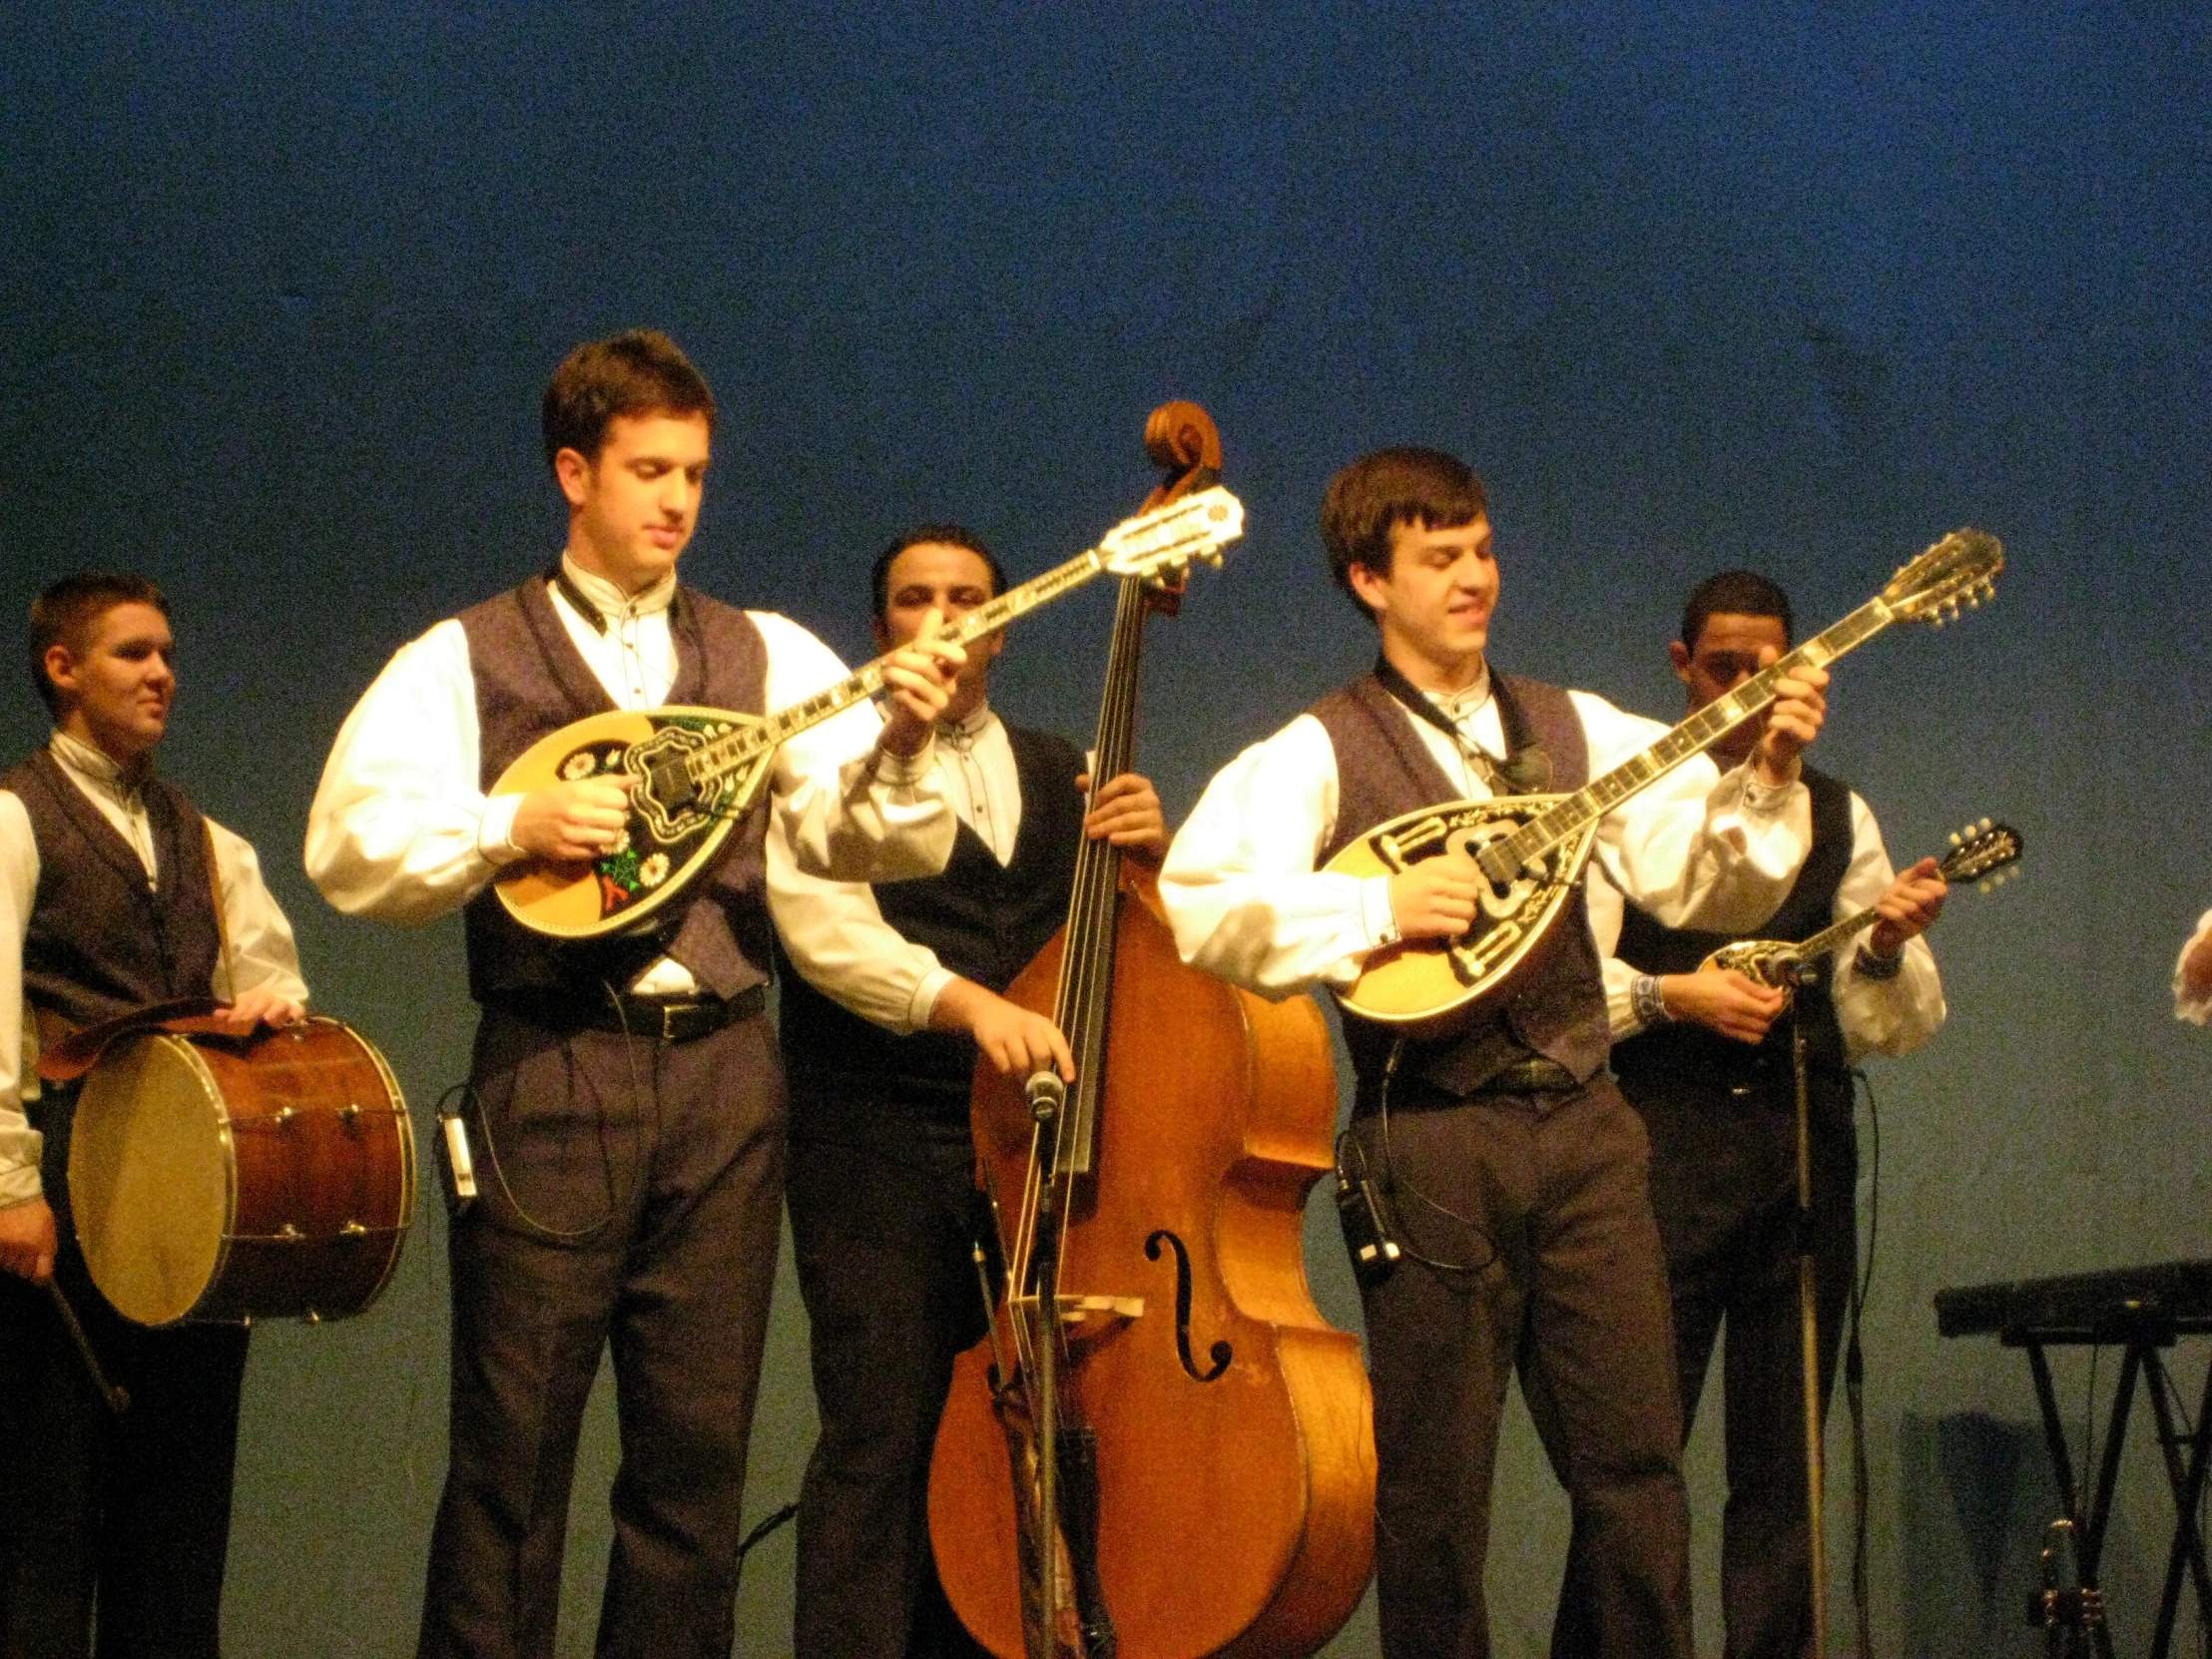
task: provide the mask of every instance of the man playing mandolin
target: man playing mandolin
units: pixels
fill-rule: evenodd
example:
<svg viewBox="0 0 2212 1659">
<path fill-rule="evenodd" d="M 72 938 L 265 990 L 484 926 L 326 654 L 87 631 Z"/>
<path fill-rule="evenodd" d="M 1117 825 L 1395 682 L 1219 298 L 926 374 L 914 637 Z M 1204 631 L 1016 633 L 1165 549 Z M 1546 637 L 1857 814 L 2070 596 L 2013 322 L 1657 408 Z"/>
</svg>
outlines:
<svg viewBox="0 0 2212 1659">
<path fill-rule="evenodd" d="M 1807 1036 L 1820 1395 L 1827 1400 L 1856 1260 L 1853 1088 L 1849 1068 L 1868 1050 L 1903 1056 L 1927 1042 L 1945 1020 L 1944 996 L 1924 933 L 1940 912 L 1947 887 L 1929 857 L 1896 874 L 1868 805 L 1844 784 L 1808 768 L 1813 847 L 1783 907 L 1756 930 L 1760 939 L 1801 940 L 1872 906 L 1880 919 L 1837 955 L 1837 966 L 1788 994 L 1730 968 L 1700 965 L 1733 935 L 1664 925 L 1597 874 L 1589 883 L 1590 921 L 1604 964 L 1617 1081 L 1651 1136 L 1651 1192 L 1667 1260 L 1686 1442 L 1721 1323 L 1728 1326 L 1723 1400 L 1728 1498 L 1723 1520 L 1722 1591 L 1729 1659 L 1795 1659 L 1812 1638 L 1797 1222 L 1797 1117 L 1789 1008 Z M 1728 694 L 1794 639 L 1789 599 L 1771 580 L 1740 570 L 1712 577 L 1691 593 L 1670 657 L 1693 712 Z M 1756 721 L 1741 724 L 1710 751 L 1722 765 L 1742 762 L 1761 736 Z"/>
<path fill-rule="evenodd" d="M 787 1188 L 801 1286 L 811 1318 L 813 1372 L 822 1425 L 801 1492 L 795 1644 L 800 1659 L 979 1653 L 948 1608 L 934 1570 L 925 1509 L 931 1452 L 957 1356 L 982 1337 L 988 1315 L 973 1259 L 977 1244 L 995 1254 L 997 1232 L 976 1188 L 968 1100 L 978 1052 L 1016 1078 L 1050 1068 L 1074 1078 L 1068 1044 L 1050 1020 L 999 995 L 1065 921 L 1080 837 L 1101 837 L 1157 860 L 1167 840 L 1155 790 L 1133 773 L 1109 780 L 1087 804 L 1082 752 L 1060 737 L 1006 725 L 988 704 L 988 678 L 1005 636 L 975 641 L 938 728 L 935 761 L 962 828 L 942 874 L 870 888 L 791 876 L 771 893 L 780 935 L 801 972 L 782 981 L 781 1038 L 792 1089 L 792 1146 Z M 891 543 L 872 570 L 875 641 L 885 651 L 915 640 L 933 614 L 957 621 L 1006 588 L 1002 569 L 980 540 L 959 526 L 927 525 Z"/>
<path fill-rule="evenodd" d="M 568 544 L 551 570 L 434 628 L 398 653 L 345 722 L 309 818 L 307 870 L 340 910 L 409 924 L 464 909 L 472 993 L 482 1005 L 464 1114 L 483 1192 L 450 1227 L 453 1315 L 450 1464 L 432 1544 L 420 1653 L 545 1659 L 552 1651 L 578 1423 L 604 1349 L 614 1355 L 623 1457 L 611 1497 L 615 1531 L 596 1648 L 602 1656 L 727 1653 L 733 1640 L 743 1476 L 778 1242 L 786 1098 L 764 994 L 772 964 L 768 895 L 794 866 L 852 880 L 927 875 L 942 866 L 957 828 L 932 765 L 933 730 L 965 654 L 924 634 L 887 667 L 888 718 L 857 707 L 792 738 L 772 756 L 772 792 L 722 839 L 709 864 L 642 927 L 560 942 L 521 926 L 492 889 L 502 872 L 617 861 L 630 846 L 629 777 L 567 777 L 517 795 L 493 793 L 512 762 L 562 727 L 607 710 L 684 705 L 756 716 L 802 703 L 844 677 L 832 653 L 792 621 L 719 603 L 676 579 L 701 503 L 716 407 L 703 377 L 664 334 L 640 330 L 578 347 L 557 369 L 543 400 L 545 455 L 568 509 Z M 631 861 L 646 887 L 671 879 L 660 853 Z"/>
<path fill-rule="evenodd" d="M 1690 1658 L 1687 1527 L 1663 1261 L 1646 1185 L 1644 1131 L 1609 1081 L 1603 980 L 1579 896 L 1509 985 L 1444 1032 L 1396 1042 L 1391 1025 L 1346 1015 L 1358 1086 L 1348 1162 L 1364 1165 L 1385 1213 L 1377 1219 L 1403 1256 L 1364 1284 L 1379 1465 L 1379 1568 L 1383 1649 L 1392 1659 L 1489 1651 L 1482 1587 L 1492 1468 L 1508 1369 L 1516 1367 L 1572 1509 L 1588 1572 L 1590 1628 L 1559 1630 L 1555 1649 L 1643 1659 Z M 1352 983 L 1370 957 L 1401 941 L 1451 938 L 1474 923 L 1487 878 L 1456 852 L 1368 879 L 1319 867 L 1370 828 L 1429 804 L 1580 785 L 1641 752 L 1666 731 L 1593 697 L 1491 672 L 1485 646 L 1500 586 L 1480 479 L 1451 455 L 1411 447 L 1369 454 L 1332 480 L 1321 516 L 1333 576 L 1380 630 L 1378 665 L 1217 774 L 1165 860 L 1161 887 L 1185 958 L 1272 997 Z M 1751 927 L 1788 891 L 1811 837 L 1798 754 L 1820 731 L 1826 673 L 1788 675 L 1750 760 L 1725 774 L 1698 756 L 1603 816 L 1595 836 L 1599 864 L 1640 902 L 1672 921 Z"/>
<path fill-rule="evenodd" d="M 177 997 L 222 997 L 221 1021 L 234 1035 L 300 1020 L 306 998 L 289 924 L 265 886 L 251 845 L 198 814 L 182 792 L 153 773 L 176 694 L 175 647 L 165 598 L 139 576 L 83 573 L 52 584 L 31 607 L 30 653 L 35 685 L 56 721 L 50 745 L 0 779 L 0 1653 L 27 1659 L 78 1659 L 91 1651 L 96 1616 L 101 1653 L 216 1656 L 248 1331 L 241 1326 L 195 1323 L 151 1330 L 125 1321 L 93 1287 L 71 1220 L 66 1175 L 78 1088 L 34 1083 L 39 1042 Z M 101 1364 L 131 1398 L 120 1418 L 94 1390 L 50 1286 L 67 1298 Z"/>
</svg>

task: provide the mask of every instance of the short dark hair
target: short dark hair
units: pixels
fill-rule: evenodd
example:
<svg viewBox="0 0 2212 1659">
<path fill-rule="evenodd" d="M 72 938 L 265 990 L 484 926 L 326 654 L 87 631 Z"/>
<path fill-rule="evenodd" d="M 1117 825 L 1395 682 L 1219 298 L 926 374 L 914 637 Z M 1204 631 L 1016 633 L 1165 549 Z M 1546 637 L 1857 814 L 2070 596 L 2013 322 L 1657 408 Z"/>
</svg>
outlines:
<svg viewBox="0 0 2212 1659">
<path fill-rule="evenodd" d="M 973 552 L 985 562 L 990 575 L 993 598 L 1007 590 L 1008 580 L 996 557 L 975 533 L 957 524 L 934 523 L 917 526 L 895 539 L 878 556 L 871 571 L 871 602 L 873 619 L 879 623 L 887 621 L 888 601 L 888 579 L 891 566 L 899 554 L 915 546 L 927 544 L 946 544 Z"/>
<path fill-rule="evenodd" d="M 1383 577 L 1389 574 L 1393 531 L 1402 524 L 1433 530 L 1469 525 L 1487 509 L 1483 482 L 1462 460 L 1432 448 L 1407 446 L 1384 449 L 1362 457 L 1341 470 L 1330 482 L 1321 511 L 1321 530 L 1333 580 L 1372 621 L 1373 613 L 1352 589 L 1349 571 L 1357 563 Z"/>
<path fill-rule="evenodd" d="M 85 571 L 61 578 L 42 591 L 30 606 L 28 635 L 29 663 L 33 685 L 50 712 L 58 719 L 64 714 L 61 695 L 47 671 L 45 658 L 50 649 L 58 644 L 81 656 L 100 619 L 117 606 L 134 603 L 148 605 L 166 618 L 170 615 L 167 599 L 154 583 L 140 576 L 103 571 Z"/>
<path fill-rule="evenodd" d="M 1775 618 L 1782 623 L 1786 646 L 1794 643 L 1794 618 L 1787 594 L 1772 580 L 1751 571 L 1737 570 L 1719 573 L 1700 583 L 1690 594 L 1682 616 L 1680 640 L 1685 649 L 1694 653 L 1709 618 L 1716 613 Z"/>
<path fill-rule="evenodd" d="M 667 334 L 653 329 L 633 329 L 609 338 L 579 345 L 564 358 L 547 385 L 542 404 L 543 439 L 549 468 L 562 448 L 574 449 L 594 461 L 606 441 L 608 425 L 617 417 L 660 412 L 676 416 L 704 415 L 711 433 L 717 408 L 707 381 Z"/>
</svg>

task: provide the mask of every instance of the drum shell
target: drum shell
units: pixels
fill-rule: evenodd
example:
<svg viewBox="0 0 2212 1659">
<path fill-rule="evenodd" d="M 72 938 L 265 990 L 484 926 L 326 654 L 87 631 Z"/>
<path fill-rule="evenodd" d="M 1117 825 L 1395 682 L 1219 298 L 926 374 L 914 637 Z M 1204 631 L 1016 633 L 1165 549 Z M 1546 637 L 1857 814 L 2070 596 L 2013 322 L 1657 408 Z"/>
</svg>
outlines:
<svg viewBox="0 0 2212 1659">
<path fill-rule="evenodd" d="M 240 1041 L 152 1032 L 126 1039 L 86 1080 L 69 1172 L 81 1239 L 96 1283 L 125 1316 L 146 1324 L 299 1317 L 312 1320 L 348 1317 L 369 1307 L 395 1271 L 413 1212 L 417 1168 L 411 1126 L 397 1082 L 375 1047 L 342 1023 L 320 1018 Z M 177 1100 L 160 1102 L 139 1132 L 215 1136 L 228 1187 L 212 1273 L 190 1307 L 156 1304 L 117 1276 L 116 1259 L 163 1247 L 159 1217 L 111 1213 L 97 1199 L 102 1166 L 135 1155 L 130 1145 L 102 1147 L 103 1074 L 121 1075 L 153 1058 L 169 1079 L 188 1079 Z M 132 1055 L 127 1046 L 147 1043 L 173 1045 L 161 1056 Z"/>
</svg>

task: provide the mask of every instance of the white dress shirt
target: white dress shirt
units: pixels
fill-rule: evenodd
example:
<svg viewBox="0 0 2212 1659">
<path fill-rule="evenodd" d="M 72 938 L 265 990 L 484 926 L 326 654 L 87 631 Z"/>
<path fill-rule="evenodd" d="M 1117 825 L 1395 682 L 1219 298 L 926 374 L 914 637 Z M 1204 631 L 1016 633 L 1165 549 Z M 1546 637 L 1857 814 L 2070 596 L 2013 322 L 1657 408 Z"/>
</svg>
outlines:
<svg viewBox="0 0 2212 1659">
<path fill-rule="evenodd" d="M 1947 1011 L 1936 963 L 1924 935 L 1907 941 L 1899 973 L 1889 978 L 1872 978 L 1858 971 L 1860 941 L 1846 941 L 1837 952 L 1831 989 L 1850 1064 L 1872 1051 L 1900 1057 L 1922 1047 L 1943 1024 Z M 1639 971 L 1614 955 L 1625 914 L 1620 893 L 1599 872 L 1588 883 L 1588 905 L 1593 936 L 1601 954 L 1612 1039 L 1618 1042 L 1645 1028 L 1634 1011 L 1631 988 Z M 1853 841 L 1850 860 L 1835 897 L 1831 920 L 1841 920 L 1873 905 L 1896 877 L 1876 821 L 1864 800 L 1854 792 L 1850 799 Z"/>
<path fill-rule="evenodd" d="M 771 910 L 794 964 L 811 984 L 849 1010 L 900 1035 L 927 1028 L 938 995 L 956 976 L 930 948 L 906 939 L 885 921 L 868 885 L 814 878 L 788 866 L 772 864 Z M 1004 866 L 1011 859 L 1023 815 L 1019 779 L 1010 741 L 999 718 L 985 704 L 959 723 L 941 723 L 934 748 L 935 764 L 946 800 Z"/>
<path fill-rule="evenodd" d="M 23 997 L 22 961 L 41 865 L 27 810 L 12 792 L 0 791 L 0 1208 L 40 1196 L 41 1137 L 29 1128 L 21 1103 L 35 1096 L 36 1033 Z M 243 838 L 209 820 L 222 898 L 227 951 L 214 973 L 214 995 L 229 1001 L 242 991 L 266 986 L 294 1001 L 307 1001 L 291 928 L 263 881 L 256 852 Z M 136 850 L 152 885 L 160 879 L 153 833 L 143 795 L 105 754 L 57 730 L 49 749 L 65 776 Z"/>
<path fill-rule="evenodd" d="M 2175 1010 L 2177 1018 L 2202 1026 L 2212 1017 L 2212 991 L 2200 996 L 2191 995 L 2182 976 L 2182 963 L 2192 949 L 2212 932 L 2212 909 L 2208 909 L 2199 920 L 2195 931 L 2177 956 L 2174 977 Z"/>
<path fill-rule="evenodd" d="M 450 618 L 400 649 L 357 704 L 338 734 L 310 811 L 305 849 L 306 872 L 339 911 L 407 924 L 426 923 L 461 907 L 522 853 L 511 838 L 518 796 L 488 797 L 481 788 L 480 735 L 466 633 Z M 768 835 L 771 888 L 781 866 L 853 880 L 909 878 L 941 870 L 957 830 L 929 747 L 905 760 L 877 748 L 882 722 L 861 703 L 781 746 L 771 767 L 775 805 Z M 675 680 L 678 661 L 668 615 L 674 576 L 633 597 L 564 558 L 565 572 L 609 623 L 604 634 L 551 585 L 552 606 L 584 660 L 618 707 L 635 710 L 664 705 Z M 806 699 L 846 676 L 836 655 L 801 626 L 773 613 L 747 612 L 767 644 L 766 709 L 771 713 Z M 665 956 L 647 967 L 630 988 L 643 994 L 678 996 L 697 990 L 690 972 Z"/>
<path fill-rule="evenodd" d="M 1246 751 L 1215 777 L 1172 844 L 1161 875 L 1161 893 L 1185 960 L 1264 995 L 1281 998 L 1318 984 L 1349 985 L 1371 951 L 1397 938 L 1385 874 L 1363 878 L 1314 867 L 1337 828 L 1339 781 L 1332 742 L 1317 718 L 1303 714 L 1272 737 Z M 1802 783 L 1776 788 L 1760 784 L 1745 766 L 1723 776 L 1701 755 L 1601 819 L 1594 857 L 1612 880 L 1670 923 L 1730 928 L 1754 926 L 1779 907 L 1811 843 L 1809 795 Z M 1568 694 L 1582 726 L 1593 780 L 1649 748 L 1668 729 L 1577 690 Z M 1470 742 L 1495 761 L 1507 753 L 1502 722 L 1485 677 L 1467 693 L 1438 703 Z M 1486 774 L 1438 729 L 1395 709 L 1465 800 L 1492 796 Z"/>
</svg>

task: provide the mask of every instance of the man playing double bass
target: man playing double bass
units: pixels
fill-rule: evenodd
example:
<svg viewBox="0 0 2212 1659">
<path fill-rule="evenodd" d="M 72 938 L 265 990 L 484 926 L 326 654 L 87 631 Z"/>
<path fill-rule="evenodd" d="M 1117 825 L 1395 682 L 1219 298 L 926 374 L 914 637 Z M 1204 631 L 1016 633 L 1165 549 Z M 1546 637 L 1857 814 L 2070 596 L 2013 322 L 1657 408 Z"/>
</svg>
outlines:
<svg viewBox="0 0 2212 1659">
<path fill-rule="evenodd" d="M 1353 1134 L 1406 1259 L 1363 1288 L 1375 1400 L 1381 1628 L 1389 1659 L 1488 1652 L 1483 1575 L 1497 1426 L 1509 1372 L 1517 1368 L 1590 1567 L 1589 1627 L 1555 1629 L 1555 1652 L 1690 1659 L 1687 1529 L 1663 1263 L 1646 1185 L 1644 1131 L 1605 1075 L 1608 1034 L 1599 964 L 1578 898 L 1510 992 L 1451 1034 L 1394 1048 L 1387 1028 L 1346 1016 L 1358 1079 Z M 1169 850 L 1161 888 L 1185 959 L 1271 997 L 1353 980 L 1369 953 L 1390 941 L 1459 934 L 1473 920 L 1479 877 L 1470 861 L 1438 857 L 1369 880 L 1319 867 L 1365 830 L 1428 804 L 1582 784 L 1647 748 L 1665 730 L 1594 697 L 1492 672 L 1485 646 L 1500 585 L 1481 482 L 1461 461 L 1433 449 L 1400 448 L 1365 456 L 1332 480 L 1321 519 L 1333 576 L 1380 630 L 1376 668 L 1218 773 Z M 1598 826 L 1596 858 L 1639 901 L 1670 920 L 1751 926 L 1775 908 L 1805 855 L 1809 826 L 1797 755 L 1821 727 L 1825 673 L 1787 678 L 1757 753 L 1726 776 L 1700 757 L 1608 814 Z"/>
<path fill-rule="evenodd" d="M 71 1222 L 66 1173 L 78 1089 L 34 1083 L 38 1045 L 150 1004 L 196 995 L 228 999 L 222 1018 L 237 1035 L 300 1019 L 306 995 L 289 925 L 264 884 L 253 847 L 197 812 L 183 792 L 153 772 L 176 694 L 175 646 L 164 595 L 140 577 L 85 572 L 50 585 L 31 607 L 30 656 L 35 686 L 55 720 L 50 743 L 0 779 L 0 1651 L 13 1659 L 87 1659 L 96 1637 L 102 1659 L 215 1659 L 248 1332 L 242 1325 L 136 1326 L 114 1311 L 91 1283 Z M 120 1418 L 96 1392 L 50 1287 L 71 1304 L 102 1366 L 131 1399 Z"/>
<path fill-rule="evenodd" d="M 1074 1064 L 1053 1022 L 999 995 L 1066 919 L 1077 846 L 1085 833 L 1158 858 L 1167 838 L 1152 785 L 1131 774 L 1107 782 L 1086 810 L 1083 754 L 1063 738 L 1004 724 L 988 703 L 988 679 L 1004 635 L 974 641 L 937 731 L 934 765 L 961 824 L 949 863 L 937 876 L 870 887 L 787 875 L 772 893 L 777 925 L 801 972 L 782 979 L 781 1040 L 793 1097 L 788 1195 L 822 1427 L 801 1489 L 795 1647 L 801 1659 L 877 1659 L 978 1652 L 947 1606 L 933 1563 L 926 1511 L 931 1450 L 957 1356 L 982 1337 L 988 1316 L 973 1257 L 977 1244 L 996 1257 L 995 1227 L 976 1187 L 968 1098 L 978 1051 L 1010 1076 Z M 923 525 L 891 543 L 871 573 L 876 644 L 886 652 L 913 640 L 933 612 L 955 621 L 1005 589 L 1004 571 L 979 538 L 956 525 Z"/>
</svg>

